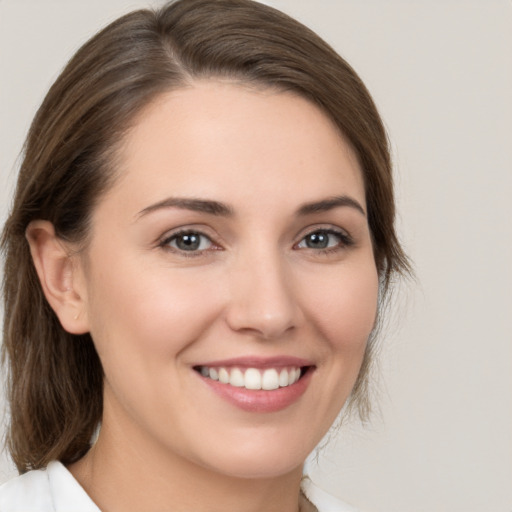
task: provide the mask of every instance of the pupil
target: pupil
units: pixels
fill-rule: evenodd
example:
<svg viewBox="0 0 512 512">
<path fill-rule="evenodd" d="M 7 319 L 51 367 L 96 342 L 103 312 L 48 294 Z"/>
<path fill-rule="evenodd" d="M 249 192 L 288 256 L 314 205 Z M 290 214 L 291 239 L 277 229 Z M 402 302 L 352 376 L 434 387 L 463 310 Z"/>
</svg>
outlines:
<svg viewBox="0 0 512 512">
<path fill-rule="evenodd" d="M 308 236 L 307 238 L 307 242 L 306 243 L 309 248 L 326 248 L 328 245 L 328 236 L 326 233 L 322 233 L 318 232 L 320 233 L 314 233 Z"/>
<path fill-rule="evenodd" d="M 196 234 L 184 234 L 177 238 L 176 243 L 179 249 L 187 251 L 195 250 L 199 247 L 200 243 L 200 237 Z"/>
</svg>

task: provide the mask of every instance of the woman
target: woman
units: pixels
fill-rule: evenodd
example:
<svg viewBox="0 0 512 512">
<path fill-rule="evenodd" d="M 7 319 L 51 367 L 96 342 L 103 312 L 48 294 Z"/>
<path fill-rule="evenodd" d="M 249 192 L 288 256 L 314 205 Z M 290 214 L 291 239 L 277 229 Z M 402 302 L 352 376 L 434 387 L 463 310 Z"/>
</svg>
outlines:
<svg viewBox="0 0 512 512">
<path fill-rule="evenodd" d="M 345 405 L 365 418 L 370 410 L 367 395 L 378 307 L 383 304 L 393 276 L 409 269 L 394 230 L 394 204 L 389 153 L 383 124 L 365 87 L 348 64 L 312 32 L 278 11 L 248 0 L 181 0 L 155 11 L 138 11 L 115 21 L 81 48 L 49 91 L 30 129 L 12 212 L 4 228 L 6 321 L 4 328 L 4 354 L 8 363 L 11 418 L 8 445 L 21 476 L 0 488 L 0 510 L 146 510 L 326 511 L 350 509 L 302 481 L 303 463 Z"/>
</svg>

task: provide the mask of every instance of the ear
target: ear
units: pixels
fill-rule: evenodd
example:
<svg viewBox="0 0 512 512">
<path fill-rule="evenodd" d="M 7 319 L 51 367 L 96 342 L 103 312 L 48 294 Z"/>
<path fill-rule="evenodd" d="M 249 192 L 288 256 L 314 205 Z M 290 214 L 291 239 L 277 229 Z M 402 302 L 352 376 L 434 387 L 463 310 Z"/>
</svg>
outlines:
<svg viewBox="0 0 512 512">
<path fill-rule="evenodd" d="M 72 334 L 83 334 L 89 331 L 88 326 L 86 303 L 86 290 L 80 275 L 82 271 L 78 255 L 73 255 L 70 246 L 56 236 L 53 224 L 48 221 L 37 220 L 30 223 L 26 231 L 26 237 L 29 244 L 32 257 L 43 291 L 47 300 L 59 319 L 62 326 L 66 331 Z"/>
</svg>

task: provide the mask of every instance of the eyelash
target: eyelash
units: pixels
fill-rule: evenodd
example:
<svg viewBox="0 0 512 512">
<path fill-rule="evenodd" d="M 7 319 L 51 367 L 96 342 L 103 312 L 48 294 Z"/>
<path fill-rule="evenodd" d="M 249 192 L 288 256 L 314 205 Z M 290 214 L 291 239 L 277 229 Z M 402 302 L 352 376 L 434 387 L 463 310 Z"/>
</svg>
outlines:
<svg viewBox="0 0 512 512">
<path fill-rule="evenodd" d="M 220 247 L 215 244 L 208 235 L 205 234 L 198 230 L 189 229 L 185 229 L 174 233 L 166 237 L 159 243 L 159 247 L 167 251 L 177 253 L 181 256 L 188 257 L 198 257 L 204 255 L 205 252 L 215 250 L 221 250 Z M 211 245 L 218 248 L 210 248 L 199 250 L 188 251 L 173 247 L 169 246 L 173 241 L 178 239 L 178 238 L 187 236 L 194 235 L 204 239 L 208 240 Z"/>
<path fill-rule="evenodd" d="M 158 246 L 167 251 L 173 252 L 185 257 L 199 257 L 205 255 L 203 253 L 218 250 L 223 250 L 219 246 L 215 244 L 209 236 L 198 230 L 185 229 L 174 233 L 162 239 Z M 340 243 L 333 246 L 319 249 L 307 248 L 313 251 L 317 254 L 331 254 L 354 245 L 354 241 L 350 235 L 343 231 L 330 228 L 317 228 L 305 234 L 298 243 L 293 246 L 295 248 L 309 237 L 316 234 L 332 235 L 339 239 Z M 179 238 L 188 235 L 194 235 L 207 240 L 214 247 L 205 249 L 189 251 L 170 246 L 171 243 Z"/>
<path fill-rule="evenodd" d="M 323 254 L 331 254 L 350 247 L 354 245 L 354 240 L 346 233 L 340 230 L 329 228 L 318 228 L 314 230 L 309 232 L 302 237 L 299 243 L 294 246 L 295 247 L 304 242 L 307 238 L 320 233 L 326 235 L 332 235 L 338 238 L 340 242 L 334 246 L 318 249 L 308 248 L 316 253 Z"/>
</svg>

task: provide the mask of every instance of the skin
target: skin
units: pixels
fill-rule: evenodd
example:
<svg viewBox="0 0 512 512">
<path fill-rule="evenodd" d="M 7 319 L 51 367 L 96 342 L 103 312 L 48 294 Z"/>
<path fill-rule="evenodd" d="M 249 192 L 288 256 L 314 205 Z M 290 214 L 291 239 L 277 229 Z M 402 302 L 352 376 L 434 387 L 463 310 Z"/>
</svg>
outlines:
<svg viewBox="0 0 512 512">
<path fill-rule="evenodd" d="M 36 221 L 27 233 L 46 294 L 65 328 L 72 332 L 90 332 L 105 370 L 104 415 L 99 439 L 88 455 L 68 468 L 103 511 L 297 511 L 303 461 L 327 431 L 349 395 L 357 377 L 376 313 L 378 282 L 367 219 L 364 185 L 357 157 L 330 120 L 314 105 L 292 93 L 252 89 L 244 85 L 206 80 L 159 97 L 143 113 L 127 135 L 119 156 L 120 176 L 93 212 L 90 242 L 86 250 L 73 257 L 55 237 L 50 224 Z M 199 363 L 249 355 L 264 357 L 287 355 L 311 360 L 315 368 L 305 393 L 285 410 L 264 413 L 243 411 L 211 391 L 192 368 Z M 216 201 L 228 206 L 232 215 L 220 215 L 178 207 L 152 207 L 171 197 Z M 203 234 L 201 249 L 191 254 L 177 248 L 177 238 L 168 240 L 180 227 Z M 298 214 L 302 205 L 347 196 L 354 203 Z M 328 234 L 328 250 L 308 246 L 310 233 L 331 229 L 343 235 Z"/>
</svg>

